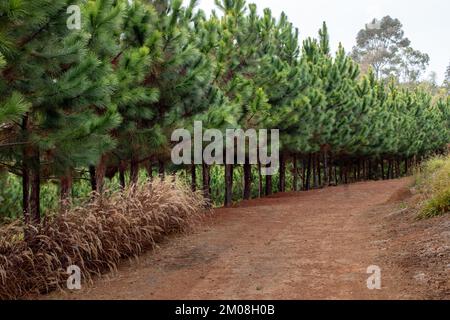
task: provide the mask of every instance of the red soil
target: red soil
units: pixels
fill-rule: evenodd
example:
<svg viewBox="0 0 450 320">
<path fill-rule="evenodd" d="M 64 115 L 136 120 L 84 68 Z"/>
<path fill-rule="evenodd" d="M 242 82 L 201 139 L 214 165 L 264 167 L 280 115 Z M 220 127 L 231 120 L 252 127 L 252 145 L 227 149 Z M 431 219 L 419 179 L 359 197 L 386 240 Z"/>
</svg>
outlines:
<svg viewBox="0 0 450 320">
<path fill-rule="evenodd" d="M 450 298 L 450 234 L 450 220 L 448 216 L 436 221 L 416 222 L 407 210 L 402 210 L 400 204 L 408 199 L 410 179 L 370 182 L 306 192 L 277 195 L 273 197 L 246 202 L 235 208 L 217 210 L 191 234 L 178 236 L 162 244 L 158 250 L 145 255 L 137 262 L 125 263 L 118 272 L 95 281 L 94 285 L 75 293 L 57 293 L 44 298 L 55 299 L 403 299 L 424 298 L 441 299 Z M 369 276 L 366 272 L 371 264 L 381 267 L 382 290 L 368 290 L 366 282 Z M 436 260 L 429 260 L 434 251 L 426 251 L 430 243 L 435 244 Z"/>
</svg>

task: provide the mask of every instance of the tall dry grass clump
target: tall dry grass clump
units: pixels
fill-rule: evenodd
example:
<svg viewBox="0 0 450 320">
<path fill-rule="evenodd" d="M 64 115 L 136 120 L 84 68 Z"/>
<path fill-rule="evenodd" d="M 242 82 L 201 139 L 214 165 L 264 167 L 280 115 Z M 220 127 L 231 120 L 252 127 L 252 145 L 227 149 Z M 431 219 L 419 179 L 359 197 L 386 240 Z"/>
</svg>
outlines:
<svg viewBox="0 0 450 320">
<path fill-rule="evenodd" d="M 441 215 L 450 212 L 450 155 L 446 156 L 437 156 L 423 163 L 417 171 L 416 176 L 416 185 L 424 198 L 424 202 L 422 208 L 419 218 L 429 218 Z"/>
<path fill-rule="evenodd" d="M 117 193 L 104 197 L 96 197 L 87 205 L 47 219 L 37 227 L 25 227 L 16 223 L 0 229 L 0 299 L 16 299 L 32 293 L 46 293 L 59 288 L 64 288 L 68 277 L 67 268 L 73 264 L 82 269 L 83 282 L 90 282 L 93 275 L 99 275 L 107 271 L 116 269 L 121 259 L 137 257 L 147 249 L 153 248 L 157 242 L 169 234 L 186 231 L 203 215 L 206 204 L 200 193 L 193 193 L 187 187 L 170 182 L 156 181 L 143 185 L 130 188 L 122 193 Z"/>
</svg>

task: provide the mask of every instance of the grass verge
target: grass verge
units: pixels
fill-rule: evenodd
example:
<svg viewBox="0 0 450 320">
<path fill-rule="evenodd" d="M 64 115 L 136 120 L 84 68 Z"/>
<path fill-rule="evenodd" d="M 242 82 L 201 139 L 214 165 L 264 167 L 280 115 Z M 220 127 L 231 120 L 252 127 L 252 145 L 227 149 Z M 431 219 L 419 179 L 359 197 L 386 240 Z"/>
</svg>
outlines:
<svg viewBox="0 0 450 320">
<path fill-rule="evenodd" d="M 425 200 L 418 218 L 430 218 L 442 215 L 450 212 L 450 155 L 447 156 L 440 156 L 432 158 L 421 165 L 416 172 L 416 183 L 418 190 L 423 196 Z"/>
<path fill-rule="evenodd" d="M 81 269 L 83 282 L 92 282 L 92 276 L 115 270 L 122 259 L 137 257 L 146 250 L 152 248 L 167 235 L 186 231 L 204 215 L 206 202 L 200 193 L 193 193 L 185 186 L 166 181 L 155 181 L 104 197 L 96 197 L 86 205 L 52 217 L 47 217 L 43 223 L 36 227 L 26 227 L 17 222 L 0 228 L 0 299 L 17 299 L 33 293 L 47 293 L 59 288 L 64 288 L 68 277 L 67 268 L 74 265 Z M 31 235 L 25 240 L 25 234 Z"/>
</svg>

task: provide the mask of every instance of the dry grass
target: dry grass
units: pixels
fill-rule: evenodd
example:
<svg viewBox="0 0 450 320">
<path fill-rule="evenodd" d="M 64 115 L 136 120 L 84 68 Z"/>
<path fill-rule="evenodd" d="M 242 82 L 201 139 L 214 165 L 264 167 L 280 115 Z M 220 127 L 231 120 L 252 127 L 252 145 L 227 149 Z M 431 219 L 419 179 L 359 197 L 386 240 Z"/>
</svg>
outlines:
<svg viewBox="0 0 450 320">
<path fill-rule="evenodd" d="M 186 231 L 204 214 L 205 202 L 200 193 L 192 193 L 187 187 L 169 182 L 156 181 L 145 185 L 131 188 L 124 192 L 102 198 L 97 197 L 87 205 L 49 219 L 37 227 L 24 227 L 16 223 L 0 229 L 0 299 L 17 299 L 33 293 L 46 293 L 65 286 L 68 276 L 66 272 L 68 266 L 75 265 L 81 268 L 84 282 L 90 282 L 93 275 L 99 275 L 107 271 L 116 269 L 121 259 L 137 257 L 147 249 L 153 248 L 157 242 L 169 234 Z M 32 234 L 26 242 L 24 239 L 24 233 Z"/>
<path fill-rule="evenodd" d="M 429 218 L 441 215 L 450 212 L 450 156 L 440 156 L 431 159 L 424 163 L 418 170 L 416 174 L 416 183 L 420 192 L 423 196 L 424 200 L 419 218 Z"/>
</svg>

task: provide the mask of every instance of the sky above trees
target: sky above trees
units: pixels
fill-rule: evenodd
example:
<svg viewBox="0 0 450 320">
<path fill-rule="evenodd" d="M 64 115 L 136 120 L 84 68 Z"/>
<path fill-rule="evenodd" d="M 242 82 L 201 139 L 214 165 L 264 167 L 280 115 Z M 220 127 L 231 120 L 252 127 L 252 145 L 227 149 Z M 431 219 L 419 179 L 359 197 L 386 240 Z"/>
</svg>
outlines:
<svg viewBox="0 0 450 320">
<path fill-rule="evenodd" d="M 259 11 L 268 6 L 276 16 L 285 11 L 288 15 L 290 20 L 299 28 L 302 40 L 309 36 L 315 36 L 323 21 L 326 21 L 331 32 L 331 46 L 335 52 L 340 41 L 349 52 L 355 44 L 358 31 L 374 18 L 381 18 L 387 15 L 400 20 L 406 35 L 411 41 L 414 48 L 430 55 L 430 66 L 425 74 L 426 78 L 432 70 L 438 74 L 437 81 L 443 83 L 445 72 L 450 60 L 450 41 L 447 41 L 450 30 L 450 20 L 448 16 L 450 9 L 450 1 L 446 0 L 342 0 L 317 0 L 311 1 L 307 0 L 253 0 L 258 6 Z M 215 8 L 214 0 L 200 0 L 200 7 L 208 12 Z"/>
</svg>

